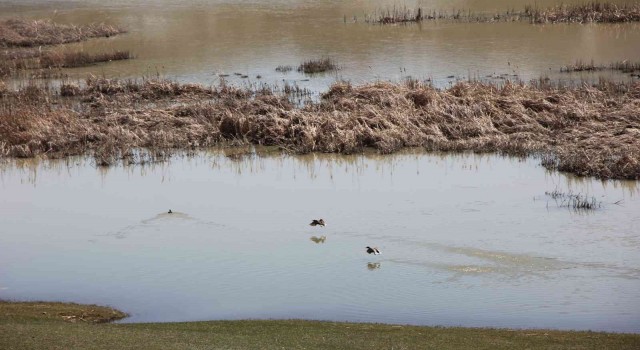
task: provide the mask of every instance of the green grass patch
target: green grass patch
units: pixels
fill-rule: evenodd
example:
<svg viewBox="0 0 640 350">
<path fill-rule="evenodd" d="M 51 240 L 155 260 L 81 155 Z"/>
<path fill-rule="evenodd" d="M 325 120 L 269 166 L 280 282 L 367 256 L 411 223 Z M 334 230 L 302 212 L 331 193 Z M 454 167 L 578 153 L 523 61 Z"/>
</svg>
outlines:
<svg viewBox="0 0 640 350">
<path fill-rule="evenodd" d="M 171 323 L 97 324 L 106 320 L 124 317 L 123 313 L 113 309 L 90 305 L 55 303 L 24 303 L 0 302 L 0 349 L 7 349 L 239 349 L 445 349 L 638 349 L 640 345 L 640 334 L 615 334 L 611 333 L 538 330 L 520 330 L 448 327 L 427 327 L 358 323 L 325 322 L 297 320 L 254 320 Z M 93 320 L 86 319 L 88 315 L 95 315 Z"/>
</svg>

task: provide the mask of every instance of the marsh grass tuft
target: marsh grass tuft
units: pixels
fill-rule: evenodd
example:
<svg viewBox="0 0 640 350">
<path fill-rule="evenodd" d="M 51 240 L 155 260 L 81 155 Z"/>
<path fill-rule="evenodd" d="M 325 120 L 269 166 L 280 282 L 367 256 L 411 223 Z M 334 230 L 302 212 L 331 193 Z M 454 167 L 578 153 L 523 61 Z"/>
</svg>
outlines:
<svg viewBox="0 0 640 350">
<path fill-rule="evenodd" d="M 304 62 L 298 66 L 297 71 L 307 74 L 313 74 L 336 70 L 339 68 L 332 59 L 328 58 L 320 58 L 322 59 L 310 60 Z"/>
<path fill-rule="evenodd" d="M 275 69 L 277 72 L 286 73 L 293 70 L 293 67 L 289 65 L 280 65 Z"/>
<path fill-rule="evenodd" d="M 595 197 L 586 195 L 579 194 L 575 194 L 571 192 L 565 193 L 556 189 L 550 192 L 545 192 L 545 194 L 555 200 L 558 207 L 565 207 L 570 209 L 579 210 L 593 210 L 598 209 L 602 207 L 602 202 L 597 200 Z"/>
</svg>

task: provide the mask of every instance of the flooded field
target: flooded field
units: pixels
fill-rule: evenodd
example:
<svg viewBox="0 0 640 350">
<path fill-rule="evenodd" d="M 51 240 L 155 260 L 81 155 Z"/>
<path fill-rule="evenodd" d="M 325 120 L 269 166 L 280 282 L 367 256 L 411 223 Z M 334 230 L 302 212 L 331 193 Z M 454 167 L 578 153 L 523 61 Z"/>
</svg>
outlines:
<svg viewBox="0 0 640 350">
<path fill-rule="evenodd" d="M 640 189 L 637 182 L 603 182 L 546 172 L 535 159 L 523 160 L 494 156 L 406 153 L 389 156 L 366 155 L 354 156 L 313 155 L 293 157 L 273 153 L 261 156 L 210 151 L 188 158 L 174 157 L 169 163 L 143 166 L 96 168 L 89 159 L 73 158 L 61 161 L 6 161 L 0 174 L 0 299 L 49 300 L 107 304 L 132 314 L 125 322 L 261 318 L 295 318 L 399 323 L 404 324 L 550 328 L 640 332 Z M 573 210 L 550 196 L 553 191 L 584 195 L 597 201 L 596 210 Z M 367 255 L 365 246 L 378 246 L 382 255 Z M 312 219 L 324 218 L 327 227 L 308 226 Z"/>
<path fill-rule="evenodd" d="M 398 6 L 448 12 L 460 11 L 484 14 L 500 13 L 510 10 L 521 11 L 527 5 L 536 5 L 542 8 L 561 3 L 553 1 L 405 1 L 400 4 L 390 1 L 357 2 L 288 0 L 262 2 L 254 1 L 146 0 L 124 1 L 82 1 L 29 0 L 29 1 L 0 1 L 0 17 L 49 18 L 57 22 L 78 24 L 100 22 L 119 25 L 129 30 L 129 34 L 103 40 L 95 40 L 69 46 L 89 52 L 130 50 L 136 59 L 64 71 L 74 79 L 84 79 L 87 73 L 115 77 L 164 76 L 181 81 L 218 84 L 221 78 L 237 84 L 276 83 L 282 85 L 284 81 L 317 91 L 324 91 L 336 79 L 344 79 L 356 84 L 378 80 L 399 81 L 409 76 L 420 79 L 430 79 L 439 87 L 459 79 L 536 79 L 542 75 L 555 79 L 593 79 L 593 73 L 559 74 L 560 68 L 580 60 L 600 64 L 637 59 L 640 55 L 640 28 L 638 23 L 616 24 L 571 24 L 533 25 L 525 21 L 493 23 L 460 23 L 448 21 L 423 22 L 419 24 L 382 26 L 364 23 L 365 15 Z M 339 71 L 317 76 L 308 76 L 294 71 L 287 73 L 278 72 L 274 69 L 281 65 L 297 66 L 304 61 L 329 56 L 340 65 Z M 610 71 L 596 74 L 607 78 L 629 80 L 630 76 Z M 629 1 L 612 1 L 616 4 L 633 3 Z M 582 3 L 582 1 L 563 1 L 562 3 Z"/>
</svg>

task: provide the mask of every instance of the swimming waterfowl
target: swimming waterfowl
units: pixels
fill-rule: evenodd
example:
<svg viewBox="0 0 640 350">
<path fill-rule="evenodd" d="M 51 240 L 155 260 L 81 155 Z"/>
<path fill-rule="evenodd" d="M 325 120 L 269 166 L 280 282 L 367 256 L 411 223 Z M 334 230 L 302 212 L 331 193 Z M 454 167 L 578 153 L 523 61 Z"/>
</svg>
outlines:
<svg viewBox="0 0 640 350">
<path fill-rule="evenodd" d="M 367 248 L 366 252 L 369 254 L 372 254 L 377 255 L 381 254 L 381 253 L 377 247 L 371 247 L 367 246 L 366 248 Z"/>
<path fill-rule="evenodd" d="M 323 219 L 314 220 L 310 223 L 310 226 L 319 226 L 317 225 L 324 227 L 325 225 L 325 223 Z"/>
</svg>

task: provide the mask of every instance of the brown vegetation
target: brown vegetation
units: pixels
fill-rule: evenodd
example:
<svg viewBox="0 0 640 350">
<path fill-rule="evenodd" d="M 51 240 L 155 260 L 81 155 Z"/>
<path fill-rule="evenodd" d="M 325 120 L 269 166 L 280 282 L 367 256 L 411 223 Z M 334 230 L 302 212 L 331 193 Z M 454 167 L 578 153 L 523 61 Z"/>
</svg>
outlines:
<svg viewBox="0 0 640 350">
<path fill-rule="evenodd" d="M 132 56 L 129 51 L 118 51 L 103 53 L 92 54 L 81 51 L 52 51 L 30 50 L 12 50 L 0 55 L 0 77 L 20 75 L 20 71 L 33 70 L 26 76 L 35 77 L 52 77 L 51 68 L 71 68 L 88 66 L 96 63 L 130 59 Z"/>
<path fill-rule="evenodd" d="M 83 41 L 90 38 L 103 37 L 108 37 L 125 32 L 122 28 L 104 24 L 93 24 L 82 26 L 58 24 L 48 20 L 38 20 L 11 19 L 0 22 L 0 47 L 31 47 L 43 45 L 52 45 Z"/>
<path fill-rule="evenodd" d="M 579 60 L 572 65 L 565 66 L 560 69 L 561 72 L 573 72 L 594 71 L 611 70 L 615 70 L 619 71 L 623 73 L 631 73 L 632 76 L 635 76 L 634 72 L 640 72 L 640 62 L 619 61 L 608 65 L 598 65 L 593 62 L 593 60 L 589 63 L 584 62 Z"/>
<path fill-rule="evenodd" d="M 315 60 L 309 60 L 304 62 L 298 66 L 297 71 L 302 72 L 308 74 L 312 74 L 324 72 L 328 71 L 337 70 L 338 68 L 336 64 L 329 58 L 323 58 Z"/>
<path fill-rule="evenodd" d="M 454 10 L 450 13 L 446 11 L 424 10 L 420 8 L 415 9 L 399 8 L 395 7 L 372 14 L 365 15 L 365 22 L 380 24 L 399 24 L 420 22 L 430 20 L 449 20 L 467 22 L 497 22 L 527 20 L 532 24 L 555 23 L 588 23 L 592 22 L 605 23 L 634 22 L 640 21 L 640 3 L 631 4 L 619 6 L 611 3 L 592 2 L 578 5 L 563 5 L 542 9 L 532 6 L 527 6 L 521 11 L 508 11 L 501 13 L 490 14 L 484 13 L 473 13 L 469 11 Z"/>
<path fill-rule="evenodd" d="M 110 164 L 121 158 L 130 159 L 141 156 L 140 149 L 147 149 L 151 155 L 162 157 L 171 149 L 191 149 L 228 143 L 241 144 L 276 145 L 295 153 L 319 152 L 354 153 L 370 148 L 389 154 L 404 147 L 423 147 L 427 150 L 497 152 L 511 155 L 540 157 L 542 164 L 547 168 L 603 178 L 640 179 L 640 83 L 619 84 L 603 81 L 595 86 L 561 87 L 544 84 L 460 82 L 443 91 L 424 84 L 395 84 L 382 82 L 358 86 L 337 82 L 318 102 L 299 107 L 291 103 L 286 96 L 277 95 L 265 88 L 255 91 L 222 85 L 214 88 L 164 81 L 125 81 L 90 78 L 84 86 L 64 84 L 59 93 L 31 85 L 20 90 L 3 92 L 0 105 L 0 155 L 12 157 L 33 157 L 39 155 L 55 157 L 92 152 L 98 164 Z"/>
<path fill-rule="evenodd" d="M 103 24 L 92 24 L 84 26 L 62 25 L 46 20 L 36 20 L 30 21 L 19 19 L 11 19 L 0 22 L 0 64 L 0 78 L 14 75 L 24 75 L 24 77 L 60 77 L 59 72 L 52 72 L 50 68 L 67 68 L 85 66 L 101 62 L 133 58 L 128 51 L 117 51 L 109 53 L 90 54 L 80 51 L 64 51 L 43 49 L 41 45 L 55 45 L 86 40 L 97 37 L 106 37 L 125 32 L 120 28 Z M 23 74 L 28 69 L 33 71 Z"/>
<path fill-rule="evenodd" d="M 130 59 L 131 55 L 129 51 L 117 51 L 106 53 L 92 54 L 80 51 L 73 52 L 47 52 L 40 57 L 40 66 L 43 68 L 55 68 L 53 67 L 62 68 L 60 67 L 68 68 L 79 67 L 91 65 L 96 63 Z"/>
<path fill-rule="evenodd" d="M 590 22 L 605 23 L 634 22 L 640 21 L 640 3 L 619 6 L 611 3 L 591 2 L 591 3 L 572 5 L 562 5 L 542 10 L 529 7 L 525 10 L 526 14 L 531 18 L 532 23 L 556 23 L 560 22 L 573 23 L 592 23 Z"/>
</svg>

